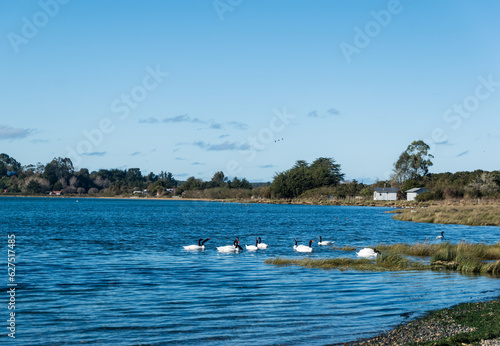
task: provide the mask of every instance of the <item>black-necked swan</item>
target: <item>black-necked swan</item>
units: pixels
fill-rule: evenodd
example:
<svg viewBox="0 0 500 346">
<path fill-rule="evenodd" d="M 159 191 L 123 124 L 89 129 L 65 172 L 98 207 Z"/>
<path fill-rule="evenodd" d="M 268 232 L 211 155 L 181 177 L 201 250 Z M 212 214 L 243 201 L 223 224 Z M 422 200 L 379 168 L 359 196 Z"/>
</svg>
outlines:
<svg viewBox="0 0 500 346">
<path fill-rule="evenodd" d="M 183 246 L 184 249 L 189 250 L 204 250 L 205 248 L 204 243 L 210 239 L 211 238 L 208 238 L 204 240 L 201 237 L 198 241 L 198 245 L 195 245 Z"/>
<path fill-rule="evenodd" d="M 241 250 L 243 250 L 239 244 L 239 242 L 238 237 L 233 243 L 233 245 L 229 245 L 220 247 L 216 247 L 219 252 L 238 252 Z"/>
<path fill-rule="evenodd" d="M 257 239 L 258 241 L 258 245 L 256 246 L 260 249 L 266 249 L 268 248 L 268 244 L 262 243 L 261 238 L 262 237 L 258 237 Z"/>
<path fill-rule="evenodd" d="M 371 259 L 376 258 L 378 254 L 382 254 L 378 250 L 370 248 L 364 248 L 358 252 L 357 253 L 358 256 L 364 258 Z"/>
<path fill-rule="evenodd" d="M 314 242 L 314 240 L 310 240 L 309 242 L 309 246 L 302 245 L 298 245 L 295 250 L 299 252 L 312 252 L 312 242 Z"/>
<path fill-rule="evenodd" d="M 295 245 L 293 247 L 294 250 L 296 250 L 298 245 L 297 244 L 297 238 L 295 238 Z"/>
<path fill-rule="evenodd" d="M 245 245 L 246 249 L 246 250 L 251 251 L 257 251 L 259 249 L 258 246 L 258 239 L 256 239 L 255 244 L 256 245 Z"/>
<path fill-rule="evenodd" d="M 444 231 L 442 231 L 440 236 L 437 236 L 436 239 L 440 239 L 440 240 L 444 239 Z"/>
<path fill-rule="evenodd" d="M 321 236 L 319 236 L 320 242 L 319 240 L 318 245 L 323 245 L 321 246 L 327 245 L 331 245 L 335 242 L 333 241 L 323 241 Z"/>
</svg>

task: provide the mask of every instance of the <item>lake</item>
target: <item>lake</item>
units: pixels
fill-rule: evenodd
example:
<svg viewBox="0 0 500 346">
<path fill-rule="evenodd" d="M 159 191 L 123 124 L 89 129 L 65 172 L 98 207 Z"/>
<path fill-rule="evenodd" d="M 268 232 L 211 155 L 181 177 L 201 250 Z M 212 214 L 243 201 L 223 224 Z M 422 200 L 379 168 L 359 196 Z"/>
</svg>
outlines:
<svg viewBox="0 0 500 346">
<path fill-rule="evenodd" d="M 478 227 L 411 223 L 393 220 L 388 208 L 249 204 L 173 200 L 40 198 L 0 198 L 3 259 L 7 259 L 7 234 L 15 234 L 16 285 L 16 339 L 8 338 L 8 293 L 4 293 L 2 313 L 2 344 L 37 345 L 86 343 L 127 345 L 136 344 L 224 345 L 233 341 L 247 345 L 321 345 L 345 342 L 374 335 L 431 310 L 450 306 L 458 303 L 497 297 L 500 293 L 499 279 L 442 272 L 368 272 L 310 269 L 294 266 L 278 267 L 263 263 L 268 257 L 356 257 L 355 253 L 314 246 L 311 254 L 293 252 L 294 237 L 305 245 L 311 239 L 333 240 L 336 246 L 353 246 L 359 248 L 385 243 L 436 241 L 435 237 L 444 231 L 446 240 L 455 243 L 461 241 L 495 243 L 500 239 L 500 227 Z M 258 235 L 270 248 L 256 252 L 218 253 L 215 247 L 231 244 L 237 236 L 243 244 L 253 245 Z M 198 239 L 209 237 L 205 251 L 185 251 L 182 246 L 196 244 Z M 2 279 L 7 288 L 9 275 L 5 269 Z"/>
</svg>

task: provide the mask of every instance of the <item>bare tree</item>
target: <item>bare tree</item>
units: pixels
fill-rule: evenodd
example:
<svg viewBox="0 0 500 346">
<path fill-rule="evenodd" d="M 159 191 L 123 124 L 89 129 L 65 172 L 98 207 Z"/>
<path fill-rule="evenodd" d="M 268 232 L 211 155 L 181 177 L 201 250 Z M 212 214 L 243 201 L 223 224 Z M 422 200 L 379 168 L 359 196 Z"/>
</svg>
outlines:
<svg viewBox="0 0 500 346">
<path fill-rule="evenodd" d="M 78 183 L 78 178 L 75 176 L 71 176 L 71 178 L 69 180 L 69 185 L 76 187 Z"/>
</svg>

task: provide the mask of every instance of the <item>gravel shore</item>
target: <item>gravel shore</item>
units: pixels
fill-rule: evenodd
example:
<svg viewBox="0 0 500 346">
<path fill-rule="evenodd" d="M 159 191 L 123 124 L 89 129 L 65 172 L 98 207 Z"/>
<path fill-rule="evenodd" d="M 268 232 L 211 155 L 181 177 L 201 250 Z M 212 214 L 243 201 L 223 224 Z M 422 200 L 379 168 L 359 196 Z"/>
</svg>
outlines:
<svg viewBox="0 0 500 346">
<path fill-rule="evenodd" d="M 467 316 L 477 313 L 490 320 L 489 316 L 494 313 L 491 309 L 491 304 L 498 304 L 498 300 L 490 302 L 474 303 L 436 311 L 425 316 L 401 325 L 390 331 L 378 335 L 372 338 L 358 340 L 343 344 L 348 346 L 361 345 L 416 345 L 424 343 L 431 344 L 435 342 L 441 341 L 440 345 L 472 345 L 472 343 L 455 342 L 449 341 L 443 342 L 443 340 L 460 334 L 466 334 L 476 331 L 478 328 L 462 325 L 456 322 L 456 318 Z M 474 345 L 494 346 L 500 346 L 500 338 L 494 338 L 489 340 L 478 340 L 474 341 Z M 500 330 L 500 324 L 497 329 L 495 325 L 493 329 Z M 494 337 L 498 337 L 497 333 Z"/>
</svg>

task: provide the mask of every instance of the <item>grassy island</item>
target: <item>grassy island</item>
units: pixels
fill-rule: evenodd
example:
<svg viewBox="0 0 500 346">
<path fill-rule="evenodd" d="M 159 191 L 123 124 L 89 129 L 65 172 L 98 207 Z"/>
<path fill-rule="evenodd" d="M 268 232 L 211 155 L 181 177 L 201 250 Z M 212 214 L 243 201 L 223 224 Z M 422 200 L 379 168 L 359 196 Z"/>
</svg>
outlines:
<svg viewBox="0 0 500 346">
<path fill-rule="evenodd" d="M 457 244 L 443 243 L 439 244 L 419 243 L 412 245 L 405 244 L 379 245 L 376 248 L 383 253 L 374 260 L 365 259 L 337 258 L 317 259 L 309 258 L 297 259 L 283 258 L 268 258 L 265 263 L 281 266 L 286 265 L 298 265 L 310 268 L 377 271 L 442 270 L 455 271 L 461 273 L 500 276 L 500 243 L 492 245 L 467 243 L 463 242 Z M 413 259 L 417 257 L 422 259 Z"/>
</svg>

